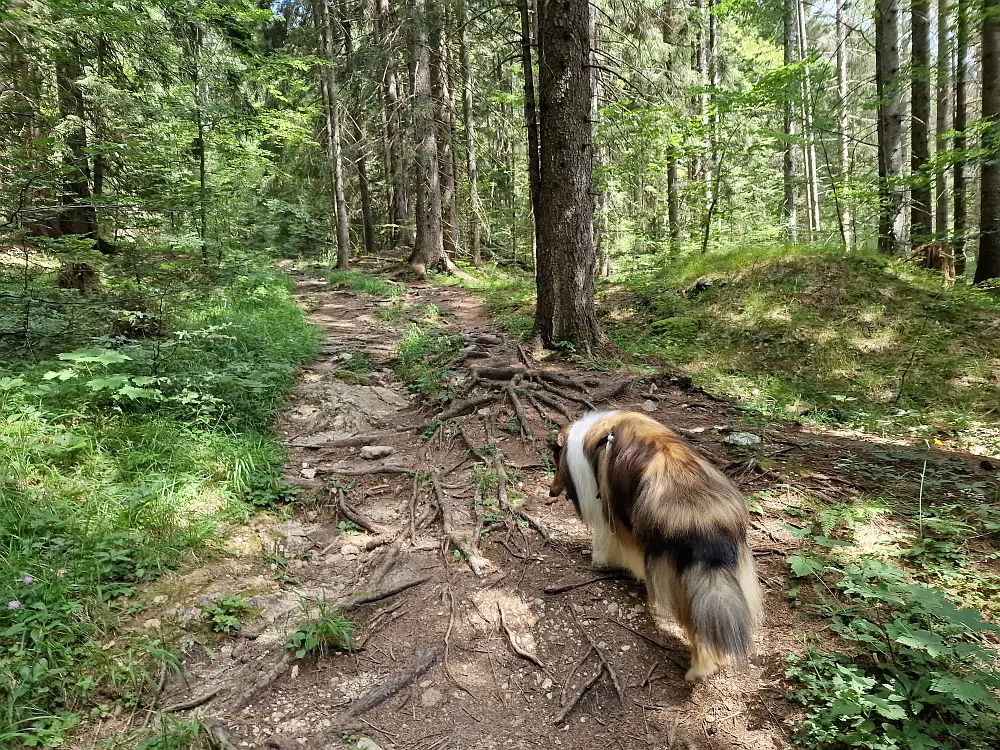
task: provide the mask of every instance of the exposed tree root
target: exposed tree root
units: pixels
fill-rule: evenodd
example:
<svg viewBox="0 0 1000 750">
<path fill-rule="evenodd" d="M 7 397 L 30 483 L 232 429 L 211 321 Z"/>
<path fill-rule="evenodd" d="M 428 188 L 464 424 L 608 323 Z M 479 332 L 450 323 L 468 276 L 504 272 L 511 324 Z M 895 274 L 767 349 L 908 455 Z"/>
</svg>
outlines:
<svg viewBox="0 0 1000 750">
<path fill-rule="evenodd" d="M 345 610 L 353 609 L 363 605 L 377 602 L 383 600 L 426 582 L 430 580 L 430 576 L 422 576 L 370 594 L 351 598 L 344 605 Z"/>
<path fill-rule="evenodd" d="M 608 673 L 620 701 L 624 704 L 624 692 L 615 669 L 603 651 L 594 640 L 588 631 L 583 626 L 579 618 L 576 607 L 571 604 L 570 609 L 577 627 L 584 635 L 588 642 L 597 654 L 604 668 Z"/>
<path fill-rule="evenodd" d="M 219 748 L 219 750 L 240 750 L 239 742 L 230 732 L 225 723 L 218 719 L 209 719 L 202 722 L 201 728 L 208 737 L 210 742 L 214 748 Z"/>
<path fill-rule="evenodd" d="M 342 515 L 348 520 L 360 527 L 373 534 L 382 534 L 385 530 L 381 528 L 373 521 L 359 511 L 349 506 L 346 501 L 345 494 L 342 488 L 338 487 L 335 489 L 338 499 L 338 507 Z M 331 488 L 331 492 L 335 491 Z"/>
<path fill-rule="evenodd" d="M 533 395 L 538 401 L 549 406 L 562 415 L 568 424 L 574 420 L 573 415 L 568 411 L 566 407 L 547 394 L 540 391 L 535 391 Z"/>
<path fill-rule="evenodd" d="M 545 588 L 544 593 L 550 595 L 564 593 L 571 590 L 591 585 L 598 582 L 610 580 L 616 580 L 620 577 L 616 575 L 605 575 L 592 578 L 588 580 L 580 582 Z"/>
<path fill-rule="evenodd" d="M 331 739 L 339 735 L 339 729 L 347 725 L 355 718 L 377 706 L 423 675 L 441 658 L 442 650 L 438 647 L 430 647 L 417 652 L 408 664 L 400 671 L 387 680 L 361 696 L 344 709 L 334 720 L 334 725 L 338 728 L 330 734 Z"/>
<path fill-rule="evenodd" d="M 451 544 L 463 554 L 469 566 L 477 577 L 483 577 L 484 560 L 454 531 L 451 502 L 440 485 L 436 471 L 432 476 L 432 481 L 441 511 L 443 528 L 445 536 Z"/>
<path fill-rule="evenodd" d="M 520 423 L 524 437 L 529 440 L 533 440 L 534 436 L 528 419 L 523 406 L 515 390 L 516 377 L 506 387 L 506 391 L 517 418 Z"/>
<path fill-rule="evenodd" d="M 519 508 L 514 507 L 509 501 L 507 491 L 507 485 L 509 480 L 504 463 L 503 455 L 498 451 L 494 457 L 494 463 L 499 478 L 498 489 L 498 500 L 502 509 L 524 520 L 542 536 L 546 543 L 551 542 L 551 535 L 545 526 L 531 515 Z"/>
<path fill-rule="evenodd" d="M 192 698 L 188 700 L 179 702 L 162 708 L 157 710 L 164 713 L 174 713 L 189 710 L 205 704 L 221 692 L 225 686 L 220 685 L 203 694 Z"/>
<path fill-rule="evenodd" d="M 335 474 L 343 476 L 362 476 L 378 474 L 412 474 L 416 471 L 412 468 L 390 464 L 381 464 L 376 466 L 359 468 L 351 467 L 339 467 L 333 466 L 317 467 L 316 471 L 317 475 L 324 475 Z"/>
<path fill-rule="evenodd" d="M 290 655 L 286 654 L 281 654 L 279 659 L 268 669 L 264 670 L 257 679 L 244 686 L 229 698 L 226 705 L 226 713 L 236 713 L 244 708 L 263 692 L 289 669 Z M 273 652 L 276 657 L 280 650 Z"/>
</svg>

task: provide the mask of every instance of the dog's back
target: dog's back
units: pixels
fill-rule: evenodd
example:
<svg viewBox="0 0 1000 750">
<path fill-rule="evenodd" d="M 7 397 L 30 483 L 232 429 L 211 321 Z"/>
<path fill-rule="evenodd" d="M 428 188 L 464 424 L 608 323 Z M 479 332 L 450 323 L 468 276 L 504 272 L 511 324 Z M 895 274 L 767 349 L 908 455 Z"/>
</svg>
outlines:
<svg viewBox="0 0 1000 750">
<path fill-rule="evenodd" d="M 749 521 L 745 500 L 733 483 L 674 432 L 642 413 L 610 412 L 584 420 L 583 452 L 593 470 L 599 491 L 601 508 L 617 548 L 606 555 L 606 559 L 619 564 L 640 558 L 643 562 L 625 565 L 646 579 L 652 609 L 656 615 L 673 614 L 687 634 L 692 645 L 692 666 L 685 679 L 692 680 L 710 676 L 726 659 L 745 663 L 750 651 L 753 630 L 760 613 L 760 592 L 751 552 L 745 541 Z M 600 530 L 595 528 L 595 554 L 599 546 Z"/>
</svg>

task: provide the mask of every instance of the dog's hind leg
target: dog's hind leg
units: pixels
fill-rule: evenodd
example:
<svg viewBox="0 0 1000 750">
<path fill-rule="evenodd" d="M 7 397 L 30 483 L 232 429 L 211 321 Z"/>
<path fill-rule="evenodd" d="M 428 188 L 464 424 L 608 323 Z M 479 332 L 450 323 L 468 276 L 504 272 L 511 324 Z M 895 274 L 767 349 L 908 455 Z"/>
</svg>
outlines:
<svg viewBox="0 0 1000 750">
<path fill-rule="evenodd" d="M 646 571 L 642 553 L 635 544 L 631 537 L 622 538 L 613 531 L 609 524 L 602 522 L 594 527 L 592 535 L 592 564 L 597 567 L 610 567 L 623 569 L 628 571 L 639 580 L 644 580 Z"/>
</svg>

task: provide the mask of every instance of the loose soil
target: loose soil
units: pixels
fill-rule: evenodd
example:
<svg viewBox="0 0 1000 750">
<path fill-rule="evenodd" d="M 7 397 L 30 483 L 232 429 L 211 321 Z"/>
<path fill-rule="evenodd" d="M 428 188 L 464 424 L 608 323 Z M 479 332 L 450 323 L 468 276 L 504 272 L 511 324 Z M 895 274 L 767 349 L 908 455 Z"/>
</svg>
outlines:
<svg viewBox="0 0 1000 750">
<path fill-rule="evenodd" d="M 822 621 L 798 619 L 785 599 L 786 555 L 797 543 L 783 528 L 796 485 L 837 499 L 864 491 L 866 482 L 887 482 L 847 473 L 853 465 L 862 475 L 885 447 L 859 442 L 854 436 L 810 433 L 801 428 L 751 429 L 763 442 L 743 448 L 723 442 L 740 426 L 738 411 L 668 374 L 641 378 L 578 369 L 565 362 L 535 362 L 488 322 L 482 303 L 464 290 L 417 283 L 405 288 L 407 309 L 436 305 L 442 330 L 464 336 L 468 346 L 453 387 L 467 398 L 495 396 L 442 423 L 432 421 L 445 406 L 430 407 L 413 400 L 388 366 L 410 322 L 405 316 L 387 324 L 378 312 L 392 303 L 336 289 L 296 271 L 297 299 L 326 337 L 322 356 L 306 369 L 277 429 L 290 450 L 285 475 L 302 493 L 282 519 L 266 514 L 229 531 L 227 556 L 161 580 L 147 592 L 152 606 L 133 624 L 182 641 L 185 679 L 166 675 L 157 709 L 203 718 L 222 746 L 326 749 L 352 747 L 434 750 L 477 748 L 748 748 L 769 750 L 788 747 L 796 709 L 784 699 L 790 689 L 783 675 L 786 654 L 803 651 L 807 638 L 827 639 Z M 566 498 L 549 499 L 546 435 L 566 417 L 524 394 L 547 396 L 575 416 L 627 378 L 625 387 L 595 407 L 644 410 L 676 429 L 733 476 L 747 494 L 771 488 L 749 533 L 765 594 L 765 621 L 750 668 L 726 671 L 703 684 L 685 685 L 688 651 L 678 632 L 657 632 L 646 611 L 643 585 L 590 568 L 587 532 Z M 348 610 L 358 624 L 359 649 L 294 660 L 283 642 L 322 602 L 342 604 L 402 587 L 401 592 Z M 503 381 L 484 377 L 469 390 L 472 368 L 519 368 L 526 364 L 560 383 L 551 390 L 522 390 L 521 402 L 533 439 L 526 438 Z M 207 637 L 202 607 L 224 594 L 243 594 L 255 609 L 239 634 Z M 346 720 L 338 717 L 354 700 L 391 680 L 428 648 L 440 650 L 432 666 L 379 704 Z M 495 465 L 485 471 L 458 428 L 487 459 L 501 455 L 510 507 L 499 504 Z M 620 694 L 605 670 L 561 720 L 554 720 L 602 667 L 590 642 L 609 660 L 622 690 Z M 117 716 L 94 728 L 87 740 L 113 736 L 142 718 Z M 345 359 L 359 351 L 377 365 L 374 373 L 344 373 Z M 975 457 L 950 455 L 941 458 L 962 475 L 979 471 Z M 362 445 L 391 446 L 388 457 L 365 459 Z M 545 590 L 602 578 L 556 594 Z M 493 476 L 476 503 L 485 473 Z M 351 516 L 372 531 L 347 524 Z M 475 545 L 480 513 L 484 532 Z M 372 440 L 349 438 L 374 433 Z"/>
</svg>

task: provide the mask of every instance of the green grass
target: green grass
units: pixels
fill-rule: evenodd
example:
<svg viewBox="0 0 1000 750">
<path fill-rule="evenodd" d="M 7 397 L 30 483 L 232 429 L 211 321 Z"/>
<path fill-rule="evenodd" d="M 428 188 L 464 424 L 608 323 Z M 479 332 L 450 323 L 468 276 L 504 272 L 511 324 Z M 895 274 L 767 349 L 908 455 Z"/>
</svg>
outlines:
<svg viewBox="0 0 1000 750">
<path fill-rule="evenodd" d="M 98 334 L 89 341 L 74 341 L 72 350 L 36 361 L 10 361 L 0 373 L 0 652 L 0 746 L 56 744 L 96 696 L 131 707 L 142 705 L 156 679 L 149 676 L 173 658 L 164 643 L 119 630 L 140 606 L 133 597 L 141 584 L 174 567 L 212 540 L 220 519 L 245 517 L 250 502 L 265 505 L 285 491 L 275 477 L 285 454 L 268 431 L 294 379 L 295 367 L 318 352 L 318 336 L 292 300 L 288 278 L 258 269 L 219 279 L 172 305 L 167 337 L 149 340 L 112 340 Z"/>
<path fill-rule="evenodd" d="M 354 649 L 353 637 L 358 628 L 357 624 L 343 616 L 336 608 L 325 601 L 321 601 L 318 606 L 318 612 L 295 631 L 288 636 L 284 647 L 293 652 L 296 658 L 300 659 L 314 655 L 325 655 L 332 649 L 350 651 Z M 308 613 L 310 608 L 307 602 L 303 601 L 300 606 Z"/>
<path fill-rule="evenodd" d="M 348 271 L 333 269 L 326 272 L 326 281 L 342 289 L 359 292 L 384 299 L 390 299 L 402 296 L 405 292 L 405 287 L 400 284 L 393 283 L 379 277 L 353 270 Z"/>
</svg>

